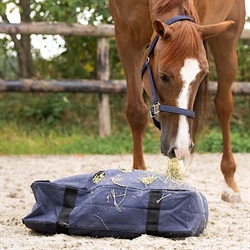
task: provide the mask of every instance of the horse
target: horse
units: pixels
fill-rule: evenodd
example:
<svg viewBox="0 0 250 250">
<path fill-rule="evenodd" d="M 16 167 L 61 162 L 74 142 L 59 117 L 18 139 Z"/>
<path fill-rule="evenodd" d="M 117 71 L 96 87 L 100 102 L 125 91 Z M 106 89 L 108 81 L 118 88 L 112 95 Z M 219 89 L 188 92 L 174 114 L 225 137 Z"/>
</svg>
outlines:
<svg viewBox="0 0 250 250">
<path fill-rule="evenodd" d="M 146 170 L 143 153 L 143 139 L 149 116 L 148 109 L 143 97 L 143 89 L 151 97 L 153 103 L 150 114 L 156 126 L 161 130 L 160 143 L 162 154 L 172 158 L 176 158 L 186 160 L 192 153 L 196 136 L 206 115 L 206 98 L 209 69 L 209 64 L 205 47 L 209 46 L 214 58 L 218 77 L 218 88 L 214 101 L 222 132 L 223 142 L 223 152 L 221 162 L 221 170 L 224 176 L 226 189 L 222 193 L 222 200 L 229 202 L 240 202 L 240 194 L 234 176 L 236 169 L 236 164 L 233 156 L 230 135 L 230 119 L 233 109 L 233 97 L 231 91 L 231 86 L 235 78 L 238 66 L 237 62 L 236 45 L 244 27 L 245 19 L 245 5 L 244 0 L 230 0 L 224 1 L 208 0 L 109 0 L 109 8 L 115 24 L 115 33 L 118 53 L 124 69 L 127 85 L 127 93 L 126 116 L 131 130 L 133 143 L 133 169 Z"/>
</svg>

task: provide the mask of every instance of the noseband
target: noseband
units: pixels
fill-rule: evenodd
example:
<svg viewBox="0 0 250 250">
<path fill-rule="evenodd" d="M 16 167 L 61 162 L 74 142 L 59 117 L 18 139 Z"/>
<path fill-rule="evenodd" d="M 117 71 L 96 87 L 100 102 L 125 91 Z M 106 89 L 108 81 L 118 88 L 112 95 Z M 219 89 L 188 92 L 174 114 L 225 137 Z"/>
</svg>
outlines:
<svg viewBox="0 0 250 250">
<path fill-rule="evenodd" d="M 160 130 L 161 130 L 161 126 L 160 122 L 156 120 L 155 115 L 159 113 L 160 112 L 165 112 L 177 114 L 186 116 L 192 118 L 196 117 L 194 111 L 177 107 L 165 105 L 161 105 L 158 100 L 157 97 L 155 86 L 151 69 L 150 64 L 150 56 L 151 56 L 158 41 L 159 37 L 159 35 L 157 34 L 151 44 L 149 48 L 147 58 L 141 69 L 141 76 L 142 78 L 144 74 L 147 69 L 148 73 L 150 84 L 153 102 L 153 104 L 150 111 L 150 115 L 156 127 Z M 178 21 L 189 20 L 187 21 L 196 22 L 191 18 L 190 17 L 183 15 L 179 15 L 181 16 L 177 16 L 170 19 L 165 24 L 170 25 Z"/>
</svg>

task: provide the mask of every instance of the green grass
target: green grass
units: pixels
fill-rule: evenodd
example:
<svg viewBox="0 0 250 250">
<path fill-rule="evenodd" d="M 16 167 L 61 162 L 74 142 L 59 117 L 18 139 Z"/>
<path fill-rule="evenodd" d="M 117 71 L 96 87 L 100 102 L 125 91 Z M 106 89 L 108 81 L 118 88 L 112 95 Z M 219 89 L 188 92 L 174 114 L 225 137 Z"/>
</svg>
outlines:
<svg viewBox="0 0 250 250">
<path fill-rule="evenodd" d="M 36 129 L 28 127 L 27 126 L 14 123 L 6 123 L 0 122 L 0 154 L 5 155 L 39 154 L 49 155 L 50 154 L 126 154 L 132 152 L 132 137 L 128 128 L 113 134 L 110 136 L 104 139 L 98 136 L 94 135 L 85 134 L 81 128 L 74 126 L 69 130 L 65 131 L 60 127 L 51 127 L 49 128 L 39 124 Z M 145 144 L 145 152 L 152 153 L 159 153 L 158 139 L 153 138 L 149 135 L 146 135 Z"/>
<path fill-rule="evenodd" d="M 132 137 L 126 121 L 124 112 L 126 99 L 125 95 L 111 95 L 110 102 L 111 107 L 112 129 L 112 135 L 104 139 L 98 137 L 98 112 L 97 108 L 98 98 L 98 94 L 17 94 L 9 93 L 0 95 L 0 155 L 40 154 L 123 154 L 132 153 Z M 249 119 L 249 98 L 243 97 L 241 98 L 236 98 L 236 109 L 232 118 L 232 146 L 234 152 L 250 152 Z M 213 109 L 210 113 L 210 117 L 207 130 L 199 140 L 195 150 L 201 153 L 206 152 L 222 152 L 222 138 L 216 121 Z M 159 140 L 159 132 L 150 122 L 145 135 L 144 144 L 144 153 L 160 153 Z"/>
<path fill-rule="evenodd" d="M 98 136 L 85 134 L 79 127 L 73 127 L 70 132 L 64 132 L 61 128 L 55 127 L 50 129 L 40 126 L 39 129 L 30 129 L 20 124 L 12 123 L 5 124 L 1 123 L 0 135 L 1 133 L 0 152 L 1 155 L 6 155 L 41 154 L 45 155 L 54 154 L 127 154 L 132 152 L 132 138 L 128 128 L 118 133 L 113 133 L 111 136 L 104 139 Z M 201 153 L 208 152 L 221 152 L 222 148 L 222 140 L 220 132 L 213 132 L 207 134 L 199 139 L 196 149 L 196 151 Z M 232 133 L 232 140 L 233 152 L 250 152 L 249 136 L 245 135 L 243 136 L 237 133 Z M 159 142 L 158 136 L 147 131 L 144 141 L 144 149 L 145 153 L 160 153 Z"/>
</svg>

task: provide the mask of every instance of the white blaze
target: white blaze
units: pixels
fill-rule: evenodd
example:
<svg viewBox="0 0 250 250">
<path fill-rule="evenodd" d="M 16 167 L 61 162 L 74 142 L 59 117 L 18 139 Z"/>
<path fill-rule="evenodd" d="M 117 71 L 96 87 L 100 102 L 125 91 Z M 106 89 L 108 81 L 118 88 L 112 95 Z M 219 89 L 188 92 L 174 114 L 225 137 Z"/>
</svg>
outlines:
<svg viewBox="0 0 250 250">
<path fill-rule="evenodd" d="M 177 102 L 178 107 L 186 109 L 188 109 L 189 96 L 190 84 L 195 80 L 197 75 L 201 70 L 199 66 L 199 62 L 195 59 L 185 59 L 184 65 L 181 69 L 180 74 L 183 81 L 184 82 L 183 87 L 178 97 Z M 187 120 L 187 116 L 181 115 L 179 117 L 179 124 L 176 142 L 176 146 L 177 148 L 175 151 L 176 157 L 179 159 L 184 158 L 190 153 L 190 149 L 189 147 L 191 142 L 191 138 L 189 132 L 189 125 Z"/>
</svg>

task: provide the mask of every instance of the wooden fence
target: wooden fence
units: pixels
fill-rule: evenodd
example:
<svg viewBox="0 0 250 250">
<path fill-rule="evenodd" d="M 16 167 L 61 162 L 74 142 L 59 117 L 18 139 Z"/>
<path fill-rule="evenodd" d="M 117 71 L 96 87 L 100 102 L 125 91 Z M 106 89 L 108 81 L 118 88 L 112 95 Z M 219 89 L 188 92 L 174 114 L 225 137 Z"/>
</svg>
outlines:
<svg viewBox="0 0 250 250">
<path fill-rule="evenodd" d="M 126 93 L 126 80 L 89 80 L 85 79 L 79 80 L 45 80 L 25 79 L 21 79 L 14 81 L 7 81 L 0 79 L 0 92 L 40 92 L 44 93 L 53 92 L 67 92 L 76 93 L 80 92 L 89 93 Z M 232 93 L 235 95 L 250 95 L 250 83 L 246 82 L 234 82 L 232 89 Z M 217 90 L 217 82 L 209 82 L 209 90 L 211 94 L 215 94 Z"/>
<path fill-rule="evenodd" d="M 70 25 L 64 23 L 50 24 L 41 22 L 39 23 L 22 23 L 18 24 L 0 23 L 0 33 L 9 34 L 25 34 L 29 35 L 34 34 L 60 35 L 83 36 L 93 36 L 98 37 L 97 54 L 98 61 L 97 62 L 97 80 L 49 80 L 21 79 L 17 81 L 10 81 L 0 80 L 0 92 L 86 92 L 99 93 L 99 134 L 103 138 L 111 134 L 111 129 L 109 99 L 109 93 L 122 93 L 126 92 L 126 84 L 125 80 L 109 80 L 109 60 L 108 55 L 109 45 L 109 37 L 114 36 L 114 25 L 98 25 L 98 26 L 74 24 Z M 232 89 L 232 93 L 239 95 L 250 95 L 250 84 L 245 82 L 238 83 L 234 83 Z M 217 83 L 211 82 L 209 86 L 210 93 L 216 93 Z M 242 35 L 241 39 L 250 39 L 250 30 L 245 29 Z"/>
<path fill-rule="evenodd" d="M 9 34 L 24 34 L 28 35 L 35 34 L 60 35 L 71 36 L 86 36 L 105 37 L 109 37 L 114 36 L 114 25 L 106 24 L 101 24 L 96 26 L 92 25 L 87 25 L 75 24 L 69 25 L 65 23 L 60 23 L 50 24 L 46 22 L 27 23 L 23 22 L 18 24 L 4 23 L 0 23 L 0 33 Z M 242 34 L 241 39 L 250 39 L 250 29 L 244 29 Z"/>
</svg>

